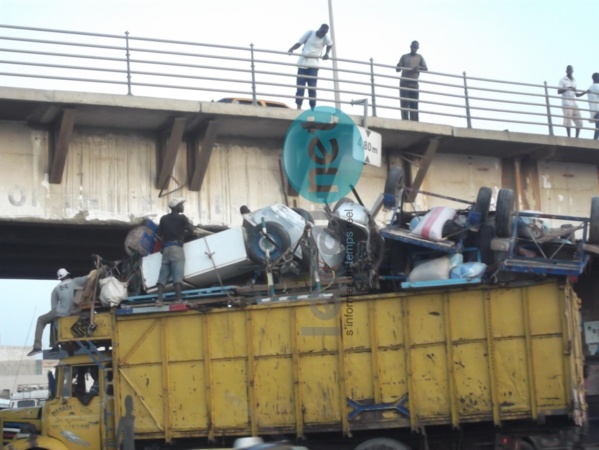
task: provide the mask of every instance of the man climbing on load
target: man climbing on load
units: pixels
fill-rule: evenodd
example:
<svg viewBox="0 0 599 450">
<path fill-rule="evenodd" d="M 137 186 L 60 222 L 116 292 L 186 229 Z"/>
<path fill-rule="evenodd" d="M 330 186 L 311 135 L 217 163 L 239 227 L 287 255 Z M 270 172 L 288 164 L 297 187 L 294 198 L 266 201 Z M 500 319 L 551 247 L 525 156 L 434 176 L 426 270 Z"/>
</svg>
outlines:
<svg viewBox="0 0 599 450">
<path fill-rule="evenodd" d="M 163 304 L 163 298 L 164 288 L 171 276 L 172 278 L 176 294 L 176 302 L 182 302 L 181 295 L 185 264 L 185 257 L 183 245 L 186 234 L 193 235 L 194 229 L 190 221 L 183 213 L 185 200 L 181 198 L 174 198 L 169 201 L 168 205 L 172 212 L 161 217 L 156 235 L 162 239 L 162 261 L 157 284 L 158 292 L 157 305 Z"/>
</svg>

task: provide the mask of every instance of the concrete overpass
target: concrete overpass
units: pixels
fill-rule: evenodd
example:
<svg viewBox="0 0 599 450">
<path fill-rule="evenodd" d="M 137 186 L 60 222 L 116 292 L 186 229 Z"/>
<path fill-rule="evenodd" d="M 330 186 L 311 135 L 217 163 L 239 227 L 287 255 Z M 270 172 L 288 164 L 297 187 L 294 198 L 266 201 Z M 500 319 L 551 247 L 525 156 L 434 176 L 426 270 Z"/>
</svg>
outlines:
<svg viewBox="0 0 599 450">
<path fill-rule="evenodd" d="M 90 270 L 92 253 L 114 260 L 122 258 L 124 237 L 130 229 L 145 219 L 165 213 L 168 197 L 175 195 L 188 198 L 187 215 L 208 228 L 239 224 L 238 207 L 244 203 L 256 208 L 270 202 L 287 202 L 310 209 L 303 199 L 290 196 L 281 175 L 279 160 L 286 131 L 299 112 L 291 109 L 103 94 L 11 88 L 0 88 L 0 274 L 4 278 L 52 279 L 57 268 L 64 265 L 77 275 Z M 367 167 L 357 190 L 369 201 L 381 190 L 387 167 L 401 164 L 417 187 L 469 199 L 481 185 L 515 188 L 521 208 L 564 214 L 587 215 L 591 197 L 598 193 L 599 142 L 594 140 L 464 128 L 375 117 L 368 117 L 368 126 L 383 136 L 383 167 Z M 434 199 L 422 198 L 419 206 L 432 206 Z"/>
</svg>

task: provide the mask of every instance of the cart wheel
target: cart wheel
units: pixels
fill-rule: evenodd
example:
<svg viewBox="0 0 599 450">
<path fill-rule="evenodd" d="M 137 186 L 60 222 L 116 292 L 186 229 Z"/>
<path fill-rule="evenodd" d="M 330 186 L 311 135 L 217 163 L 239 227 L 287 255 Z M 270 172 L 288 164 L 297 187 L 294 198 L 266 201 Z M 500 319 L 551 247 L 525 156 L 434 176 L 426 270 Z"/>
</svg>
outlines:
<svg viewBox="0 0 599 450">
<path fill-rule="evenodd" d="M 479 225 L 484 224 L 487 218 L 487 215 L 490 208 L 492 196 L 492 189 L 488 187 L 481 187 L 478 192 L 476 200 L 468 216 L 470 226 L 471 225 Z M 471 219 L 473 219 L 476 218 L 477 223 L 471 223 Z"/>
<path fill-rule="evenodd" d="M 355 450 L 410 450 L 410 447 L 400 442 L 393 439 L 387 438 L 375 438 L 364 442 L 356 447 Z"/>
<path fill-rule="evenodd" d="M 592 197 L 591 207 L 590 222 L 588 239 L 588 243 L 596 245 L 599 244 L 599 197 Z"/>
<path fill-rule="evenodd" d="M 281 257 L 282 254 L 290 248 L 291 242 L 289 235 L 283 226 L 275 222 L 268 221 L 264 224 L 267 236 L 262 235 L 262 224 L 259 224 L 247 230 L 247 235 L 246 248 L 250 259 L 259 264 L 266 264 L 266 252 L 268 249 L 271 260 L 275 260 Z"/>
<path fill-rule="evenodd" d="M 383 203 L 385 208 L 392 208 L 402 199 L 398 197 L 402 194 L 405 184 L 404 179 L 404 172 L 402 168 L 396 167 L 392 167 L 389 171 L 386 180 L 384 191 L 384 198 Z"/>
<path fill-rule="evenodd" d="M 347 197 L 344 197 L 337 201 L 337 202 L 334 207 L 333 206 L 332 212 L 335 213 L 339 210 L 342 205 L 346 203 L 353 203 L 355 202 L 351 199 Z"/>
<path fill-rule="evenodd" d="M 510 189 L 500 189 L 497 198 L 497 202 L 495 220 L 495 224 L 497 237 L 503 238 L 507 238 L 511 237 L 513 228 L 512 216 L 514 207 L 514 192 Z"/>
<path fill-rule="evenodd" d="M 292 209 L 292 210 L 304 218 L 305 221 L 314 224 L 314 220 L 310 213 L 306 210 L 302 208 L 296 207 L 290 209 Z"/>
</svg>

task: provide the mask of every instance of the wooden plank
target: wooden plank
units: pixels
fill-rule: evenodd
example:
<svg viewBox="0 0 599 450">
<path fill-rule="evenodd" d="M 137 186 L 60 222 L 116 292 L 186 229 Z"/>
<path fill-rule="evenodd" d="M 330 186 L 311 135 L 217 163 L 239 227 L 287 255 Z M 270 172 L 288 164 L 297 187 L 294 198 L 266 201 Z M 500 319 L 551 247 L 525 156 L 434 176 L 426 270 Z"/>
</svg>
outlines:
<svg viewBox="0 0 599 450">
<path fill-rule="evenodd" d="M 203 183 L 218 132 L 219 125 L 218 121 L 213 120 L 209 121 L 199 150 L 199 154 L 195 154 L 193 172 L 189 186 L 189 191 L 199 191 Z"/>
<path fill-rule="evenodd" d="M 65 108 L 56 129 L 53 130 L 55 138 L 51 142 L 53 146 L 52 153 L 52 158 L 50 165 L 49 182 L 52 184 L 61 184 L 62 178 L 66 164 L 66 159 L 68 154 L 68 150 L 75 122 L 75 109 Z"/>
<path fill-rule="evenodd" d="M 170 132 L 163 149 L 161 149 L 161 154 L 159 158 L 159 168 L 156 186 L 159 189 L 163 189 L 174 169 L 176 158 L 183 135 L 187 119 L 182 117 L 178 117 L 173 120 L 170 128 Z"/>
<path fill-rule="evenodd" d="M 425 176 L 436 153 L 440 143 L 440 138 L 434 138 L 430 140 L 427 148 L 423 158 L 420 164 L 419 169 L 414 180 L 412 184 L 412 190 L 410 191 L 406 200 L 409 203 L 413 203 L 424 180 Z"/>
</svg>

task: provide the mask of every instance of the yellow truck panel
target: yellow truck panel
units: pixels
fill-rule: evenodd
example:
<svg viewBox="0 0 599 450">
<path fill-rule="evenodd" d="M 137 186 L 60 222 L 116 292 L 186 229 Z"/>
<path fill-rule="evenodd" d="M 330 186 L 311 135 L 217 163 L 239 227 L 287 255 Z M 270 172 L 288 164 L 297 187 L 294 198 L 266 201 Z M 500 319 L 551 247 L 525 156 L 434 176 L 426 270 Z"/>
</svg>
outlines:
<svg viewBox="0 0 599 450">
<path fill-rule="evenodd" d="M 553 279 L 544 283 L 518 287 L 477 287 L 340 298 L 337 304 L 320 305 L 310 301 L 269 302 L 241 309 L 224 308 L 202 313 L 196 311 L 155 313 L 112 315 L 113 365 L 115 370 L 116 418 L 124 415 L 125 397 L 132 396 L 136 437 L 173 439 L 188 436 L 253 435 L 280 432 L 343 431 L 397 427 L 418 428 L 425 425 L 490 421 L 498 425 L 510 420 L 527 419 L 534 421 L 543 416 L 562 415 L 578 421 L 584 407 L 581 347 L 578 318 L 579 303 L 570 286 Z"/>
</svg>

